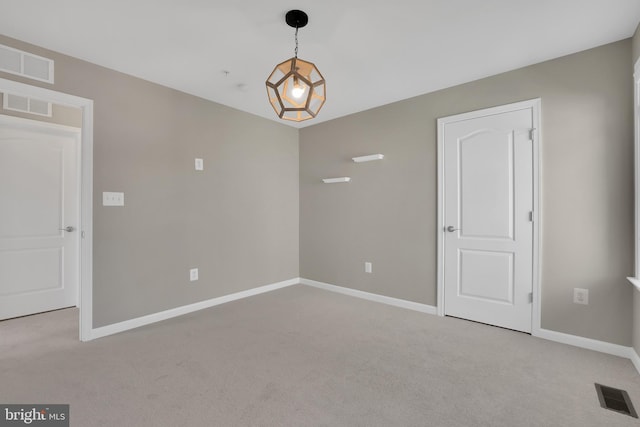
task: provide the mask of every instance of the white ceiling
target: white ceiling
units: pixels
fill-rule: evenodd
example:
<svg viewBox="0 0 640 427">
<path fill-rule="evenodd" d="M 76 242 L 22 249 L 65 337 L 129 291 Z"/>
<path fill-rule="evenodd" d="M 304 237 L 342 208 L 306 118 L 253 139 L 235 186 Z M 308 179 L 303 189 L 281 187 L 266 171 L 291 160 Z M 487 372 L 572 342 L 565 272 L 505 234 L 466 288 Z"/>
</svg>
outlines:
<svg viewBox="0 0 640 427">
<path fill-rule="evenodd" d="M 294 29 L 284 23 L 284 14 L 291 9 L 301 9 L 309 14 L 309 24 L 299 32 L 299 57 L 315 63 L 327 80 L 327 102 L 316 119 L 301 123 L 283 122 L 299 128 L 371 108 L 630 37 L 640 20 L 640 0 L 632 0 L 269 0 L 118 0 L 102 1 L 80 0 L 0 0 L 0 32 L 9 36 L 155 82 L 266 118 L 279 121 L 267 100 L 264 82 L 276 64 L 294 56 Z"/>
</svg>

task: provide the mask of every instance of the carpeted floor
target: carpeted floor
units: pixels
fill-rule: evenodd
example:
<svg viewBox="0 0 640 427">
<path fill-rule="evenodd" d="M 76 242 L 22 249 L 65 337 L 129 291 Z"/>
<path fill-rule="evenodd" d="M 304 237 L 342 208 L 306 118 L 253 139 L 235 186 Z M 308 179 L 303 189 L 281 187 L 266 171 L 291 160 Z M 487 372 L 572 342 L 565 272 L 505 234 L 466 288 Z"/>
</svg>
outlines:
<svg viewBox="0 0 640 427">
<path fill-rule="evenodd" d="M 640 377 L 629 360 L 534 338 L 525 334 L 456 319 L 423 314 L 299 285 L 241 300 L 87 343 L 77 341 L 77 310 L 66 310 L 0 322 L 0 403 L 70 403 L 72 426 L 455 426 L 640 426 L 639 420 L 600 408 L 593 382 L 625 389 L 640 410 Z"/>
</svg>

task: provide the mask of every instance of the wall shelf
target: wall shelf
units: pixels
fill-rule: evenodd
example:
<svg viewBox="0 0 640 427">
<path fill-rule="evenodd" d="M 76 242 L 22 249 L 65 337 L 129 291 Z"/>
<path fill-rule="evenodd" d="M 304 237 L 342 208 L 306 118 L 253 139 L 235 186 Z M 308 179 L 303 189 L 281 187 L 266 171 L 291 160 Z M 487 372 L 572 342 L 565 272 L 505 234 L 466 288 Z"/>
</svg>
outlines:
<svg viewBox="0 0 640 427">
<path fill-rule="evenodd" d="M 385 156 L 382 154 L 371 154 L 373 155 L 368 155 L 356 157 L 353 157 L 352 160 L 357 163 L 372 161 L 378 160 L 382 160 Z"/>
<path fill-rule="evenodd" d="M 346 183 L 351 181 L 351 178 L 349 177 L 340 177 L 336 178 L 327 178 L 323 179 L 323 182 L 328 184 L 333 183 Z"/>
</svg>

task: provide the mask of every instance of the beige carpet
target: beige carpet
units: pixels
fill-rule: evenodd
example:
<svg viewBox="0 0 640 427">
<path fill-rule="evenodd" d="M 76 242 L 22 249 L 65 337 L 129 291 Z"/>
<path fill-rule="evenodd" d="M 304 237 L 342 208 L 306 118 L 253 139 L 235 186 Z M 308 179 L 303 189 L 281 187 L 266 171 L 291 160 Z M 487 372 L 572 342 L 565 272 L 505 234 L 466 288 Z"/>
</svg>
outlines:
<svg viewBox="0 0 640 427">
<path fill-rule="evenodd" d="M 72 426 L 469 426 L 640 426 L 639 420 L 600 408 L 593 382 L 626 389 L 640 410 L 640 377 L 628 360 L 534 338 L 528 335 L 460 320 L 423 314 L 303 286 L 294 286 L 87 343 L 77 342 L 77 310 L 64 310 L 0 323 L 0 403 L 70 403 Z"/>
</svg>

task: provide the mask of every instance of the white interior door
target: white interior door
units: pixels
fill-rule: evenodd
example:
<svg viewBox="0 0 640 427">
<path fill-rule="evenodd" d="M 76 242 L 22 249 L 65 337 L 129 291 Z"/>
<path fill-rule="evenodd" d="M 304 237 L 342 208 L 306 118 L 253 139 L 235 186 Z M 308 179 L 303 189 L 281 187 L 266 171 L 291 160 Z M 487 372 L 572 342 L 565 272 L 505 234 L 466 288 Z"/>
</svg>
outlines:
<svg viewBox="0 0 640 427">
<path fill-rule="evenodd" d="M 79 234 L 78 229 L 79 209 L 78 152 L 80 137 L 80 130 L 32 121 L 0 116 L 0 319 L 4 319 L 77 305 L 79 272 L 78 263 Z"/>
<path fill-rule="evenodd" d="M 531 333 L 532 323 L 533 256 L 533 108 L 519 109 L 497 113 L 488 111 L 466 114 L 458 120 L 450 117 L 441 129 L 444 146 L 444 211 L 443 215 L 444 251 L 444 314 Z"/>
</svg>

